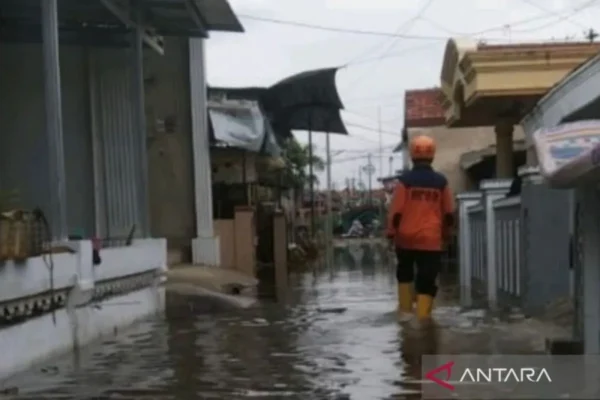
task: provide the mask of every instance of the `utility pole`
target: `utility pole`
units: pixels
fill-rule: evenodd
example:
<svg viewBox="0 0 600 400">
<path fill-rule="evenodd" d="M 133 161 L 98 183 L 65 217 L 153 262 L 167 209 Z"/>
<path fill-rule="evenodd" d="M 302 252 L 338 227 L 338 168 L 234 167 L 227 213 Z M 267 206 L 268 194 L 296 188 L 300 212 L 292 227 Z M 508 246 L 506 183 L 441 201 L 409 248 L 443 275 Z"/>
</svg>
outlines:
<svg viewBox="0 0 600 400">
<path fill-rule="evenodd" d="M 372 175 L 374 174 L 375 170 L 375 169 L 372 163 L 372 156 L 369 152 L 368 157 L 368 163 L 366 167 L 365 166 L 366 171 L 365 171 L 368 175 L 368 199 L 369 204 L 372 204 Z"/>
<path fill-rule="evenodd" d="M 309 174 L 310 206 L 310 229 L 311 237 L 314 237 L 315 233 L 315 194 L 314 185 L 313 158 L 313 133 L 311 128 L 308 133 L 309 145 Z"/>
<path fill-rule="evenodd" d="M 381 107 L 378 107 L 378 121 L 379 143 L 379 157 L 380 165 L 379 172 L 380 176 L 383 176 L 383 144 L 382 135 L 383 137 L 381 122 Z"/>
<path fill-rule="evenodd" d="M 359 196 L 358 196 L 361 201 L 363 200 L 363 187 L 362 170 L 363 166 L 359 167 L 358 176 L 358 180 L 357 185 Z"/>
<path fill-rule="evenodd" d="M 326 199 L 326 220 L 325 227 L 326 231 L 325 236 L 326 244 L 326 264 L 328 268 L 332 268 L 333 260 L 332 244 L 333 238 L 333 233 L 332 235 L 333 227 L 332 202 L 332 191 L 331 168 L 330 134 L 327 131 L 326 136 L 326 168 L 327 166 L 326 175 L 327 186 Z"/>
<path fill-rule="evenodd" d="M 392 176 L 393 172 L 393 163 L 394 159 L 393 156 L 390 156 L 389 159 L 389 176 Z"/>
</svg>

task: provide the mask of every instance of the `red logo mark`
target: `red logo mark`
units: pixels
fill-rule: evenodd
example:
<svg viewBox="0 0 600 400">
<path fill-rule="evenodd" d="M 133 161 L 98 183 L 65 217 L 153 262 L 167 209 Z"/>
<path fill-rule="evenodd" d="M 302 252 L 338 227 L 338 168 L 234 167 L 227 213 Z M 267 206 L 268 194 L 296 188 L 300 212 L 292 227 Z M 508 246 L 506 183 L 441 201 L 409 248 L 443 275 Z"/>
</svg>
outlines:
<svg viewBox="0 0 600 400">
<path fill-rule="evenodd" d="M 436 384 L 449 390 L 454 390 L 455 387 L 447 382 L 451 377 L 452 372 L 452 368 L 455 364 L 452 360 L 426 373 L 425 378 L 428 379 Z M 436 376 L 440 373 L 446 371 L 446 375 L 445 379 L 441 379 Z"/>
</svg>

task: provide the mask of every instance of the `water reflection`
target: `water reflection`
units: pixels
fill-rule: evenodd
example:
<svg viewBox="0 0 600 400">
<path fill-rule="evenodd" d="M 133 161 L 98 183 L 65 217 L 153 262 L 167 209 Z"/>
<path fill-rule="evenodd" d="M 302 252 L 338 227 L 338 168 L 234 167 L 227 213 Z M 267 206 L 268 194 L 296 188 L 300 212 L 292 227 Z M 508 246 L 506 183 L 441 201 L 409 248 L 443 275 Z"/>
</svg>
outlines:
<svg viewBox="0 0 600 400">
<path fill-rule="evenodd" d="M 480 321 L 461 313 L 457 308 L 440 305 L 435 312 L 438 323 L 425 329 L 397 323 L 395 310 L 395 285 L 393 267 L 383 261 L 381 248 L 363 245 L 335 250 L 336 266 L 330 272 L 323 268 L 291 276 L 285 304 L 269 300 L 250 310 L 229 309 L 208 299 L 169 295 L 166 318 L 146 322 L 114 340 L 108 340 L 75 357 L 69 356 L 37 368 L 6 383 L 20 388 L 21 394 L 36 398 L 58 395 L 76 399 L 98 398 L 141 399 L 150 396 L 154 399 L 241 399 L 245 398 L 284 399 L 362 399 L 420 398 L 420 357 L 424 354 L 461 351 L 488 352 L 493 341 L 496 350 L 499 343 Z M 524 348 L 525 344 L 513 341 L 505 347 L 514 351 Z"/>
</svg>

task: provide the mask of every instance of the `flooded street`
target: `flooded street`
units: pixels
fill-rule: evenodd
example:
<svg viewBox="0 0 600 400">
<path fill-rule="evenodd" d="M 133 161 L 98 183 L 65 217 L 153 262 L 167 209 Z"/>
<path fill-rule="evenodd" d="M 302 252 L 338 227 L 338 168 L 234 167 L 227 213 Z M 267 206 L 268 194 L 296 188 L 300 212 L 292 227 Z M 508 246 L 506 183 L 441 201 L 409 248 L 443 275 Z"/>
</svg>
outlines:
<svg viewBox="0 0 600 400">
<path fill-rule="evenodd" d="M 396 291 L 393 269 L 365 251 L 360 254 L 345 252 L 337 255 L 337 266 L 332 270 L 321 269 L 291 276 L 289 297 L 284 302 L 264 301 L 254 308 L 243 310 L 225 309 L 204 299 L 169 298 L 166 318 L 148 321 L 118 335 L 116 339 L 91 346 L 80 354 L 66 356 L 12 379 L 6 386 L 17 386 L 22 398 L 43 398 L 198 399 L 377 399 L 420 398 L 420 355 L 431 353 L 521 353 L 530 351 L 529 341 L 506 334 L 494 334 L 480 312 L 460 313 L 457 307 L 442 302 L 434 312 L 437 325 L 425 330 L 418 330 L 410 324 L 403 326 L 398 323 L 395 315 Z"/>
</svg>

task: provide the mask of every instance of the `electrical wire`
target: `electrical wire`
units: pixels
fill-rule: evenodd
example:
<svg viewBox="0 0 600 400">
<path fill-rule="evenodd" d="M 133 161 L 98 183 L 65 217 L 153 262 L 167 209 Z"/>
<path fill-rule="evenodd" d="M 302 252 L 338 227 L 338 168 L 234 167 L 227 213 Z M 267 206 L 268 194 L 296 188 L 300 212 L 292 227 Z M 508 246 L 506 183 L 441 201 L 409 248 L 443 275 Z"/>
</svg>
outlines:
<svg viewBox="0 0 600 400">
<path fill-rule="evenodd" d="M 556 16 L 563 17 L 560 13 L 550 9 L 538 4 L 532 0 L 520 0 L 524 3 L 537 9 L 548 13 Z M 583 28 L 586 29 L 587 27 L 577 21 L 571 20 L 572 16 L 568 15 L 566 19 L 569 22 L 573 24 Z"/>
<path fill-rule="evenodd" d="M 375 122 L 380 122 L 372 116 L 353 110 L 347 109 L 346 109 L 341 110 L 347 113 L 352 114 L 359 117 Z M 396 116 L 396 117 L 388 119 L 389 120 L 381 120 L 381 123 L 385 125 L 387 124 L 391 125 L 395 125 L 397 124 L 392 124 L 389 122 L 398 120 L 402 116 Z"/>
<path fill-rule="evenodd" d="M 540 27 L 537 27 L 537 29 L 543 29 L 559 22 L 566 21 L 587 30 L 588 27 L 582 24 L 577 21 L 572 20 L 573 16 L 582 11 L 588 8 L 594 4 L 598 0 L 590 0 L 579 6 L 574 8 L 569 14 L 563 15 L 563 13 L 552 10 L 540 5 L 535 2 L 531 0 L 520 0 L 529 5 L 547 13 L 555 16 L 559 17 L 557 21 L 553 21 L 549 23 L 545 24 Z M 526 29 L 524 30 L 517 30 L 518 33 L 525 32 L 530 32 L 531 30 Z"/>
<path fill-rule="evenodd" d="M 372 159 L 376 159 L 384 157 L 389 157 L 389 155 L 380 155 L 376 153 L 370 153 L 368 154 L 361 155 L 359 156 L 355 156 L 332 160 L 332 164 L 344 163 L 345 162 L 356 161 L 364 159 L 368 159 L 369 157 Z"/>
<path fill-rule="evenodd" d="M 401 37 L 394 37 L 389 42 L 387 46 L 385 44 L 386 38 L 382 44 L 374 47 L 376 49 L 383 46 L 383 51 L 375 65 L 371 68 L 366 70 L 363 74 L 358 77 L 349 84 L 347 86 L 355 90 L 364 79 L 369 76 L 373 76 L 383 58 L 387 54 L 394 48 Z M 434 0 L 425 0 L 424 4 L 413 17 L 399 25 L 395 31 L 396 34 L 405 34 L 409 32 L 415 22 L 419 20 L 433 3 Z"/>
<path fill-rule="evenodd" d="M 400 138 L 400 130 L 397 132 L 390 131 L 384 130 L 380 130 L 376 128 L 365 125 L 360 124 L 351 122 L 343 122 L 346 126 L 358 128 L 370 131 L 394 136 Z"/>
<path fill-rule="evenodd" d="M 236 14 L 239 18 L 282 25 L 293 26 L 301 28 L 351 34 L 362 35 L 410 39 L 415 40 L 438 41 L 447 41 L 449 36 L 425 35 L 397 34 L 393 32 L 378 31 L 370 30 L 361 30 L 316 24 L 298 21 L 264 17 L 240 13 Z M 546 12 L 544 14 L 485 29 L 477 32 L 465 33 L 461 35 L 470 37 L 496 31 L 503 31 L 508 27 L 512 27 L 551 18 Z M 500 38 L 482 38 L 482 40 L 493 41 L 505 41 L 506 37 Z M 564 11 L 572 11 L 571 7 L 561 11 L 556 12 L 561 15 Z M 590 6 L 586 4 L 577 8 L 581 8 L 578 12 Z M 588 3 L 594 3 L 597 0 L 593 0 Z"/>
<path fill-rule="evenodd" d="M 390 32 L 367 30 L 360 30 L 347 28 L 343 28 L 289 20 L 283 20 L 279 19 L 262 17 L 244 14 L 236 14 L 240 18 L 277 24 L 309 29 L 351 34 L 360 35 L 378 36 L 383 37 L 400 38 L 416 40 L 441 41 L 448 41 L 448 36 L 422 35 L 398 34 Z M 501 41 L 506 39 L 503 38 L 498 38 L 494 39 L 490 38 L 485 40 L 496 40 Z"/>
<path fill-rule="evenodd" d="M 397 34 L 404 33 L 408 33 L 413 24 L 421 18 L 426 10 L 431 4 L 435 0 L 426 0 L 425 6 L 420 8 L 415 15 L 404 21 L 395 29 L 394 33 Z M 364 51 L 360 53 L 356 56 L 346 63 L 346 65 L 355 63 L 356 62 L 365 56 L 365 54 L 375 53 L 381 48 L 385 47 L 386 38 L 384 41 L 368 48 Z M 395 44 L 398 38 L 392 38 L 390 43 Z M 383 52 L 388 52 L 390 48 L 386 48 Z"/>
<path fill-rule="evenodd" d="M 426 44 L 417 46 L 409 47 L 396 52 L 388 52 L 386 55 L 368 58 L 358 61 L 353 62 L 345 65 L 343 68 L 353 67 L 366 64 L 379 62 L 379 61 L 393 58 L 404 57 L 408 55 L 408 54 L 413 55 L 417 52 L 421 50 L 431 49 L 434 46 L 431 44 Z"/>
<path fill-rule="evenodd" d="M 405 93 L 401 93 L 395 92 L 393 93 L 385 93 L 374 96 L 360 97 L 349 98 L 347 101 L 355 103 L 358 102 L 366 102 L 375 100 L 390 99 L 394 99 L 396 98 L 403 97 Z"/>
<path fill-rule="evenodd" d="M 338 155 L 340 155 L 346 153 L 361 153 L 359 154 L 373 152 L 377 152 L 381 149 L 378 146 L 377 148 L 373 147 L 375 148 L 361 149 L 339 149 L 335 151 L 339 153 Z M 387 145 L 382 148 L 384 149 L 392 149 L 398 145 Z"/>
</svg>

